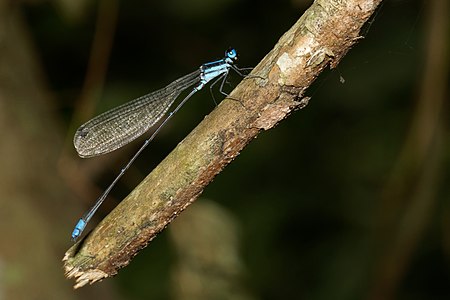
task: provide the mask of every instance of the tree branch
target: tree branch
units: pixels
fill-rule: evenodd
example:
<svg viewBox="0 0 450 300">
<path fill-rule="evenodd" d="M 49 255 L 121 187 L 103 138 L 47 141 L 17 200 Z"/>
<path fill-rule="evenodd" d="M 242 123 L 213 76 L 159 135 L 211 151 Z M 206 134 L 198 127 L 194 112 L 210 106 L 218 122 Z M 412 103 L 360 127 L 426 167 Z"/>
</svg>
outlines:
<svg viewBox="0 0 450 300">
<path fill-rule="evenodd" d="M 180 213 L 194 201 L 217 174 L 223 170 L 260 131 L 269 129 L 285 118 L 294 110 L 302 108 L 308 103 L 309 98 L 304 97 L 304 92 L 326 66 L 335 67 L 356 41 L 360 40 L 360 29 L 382 0 L 321 0 L 314 3 L 288 32 L 284 34 L 274 48 L 258 65 L 248 77 L 239 84 L 229 97 L 233 99 L 226 99 L 191 132 L 141 183 L 129 196 L 125 199 L 83 240 L 72 247 L 67 251 L 63 260 L 67 278 L 77 278 L 75 288 L 115 275 L 120 268 L 124 266 Z"/>
</svg>

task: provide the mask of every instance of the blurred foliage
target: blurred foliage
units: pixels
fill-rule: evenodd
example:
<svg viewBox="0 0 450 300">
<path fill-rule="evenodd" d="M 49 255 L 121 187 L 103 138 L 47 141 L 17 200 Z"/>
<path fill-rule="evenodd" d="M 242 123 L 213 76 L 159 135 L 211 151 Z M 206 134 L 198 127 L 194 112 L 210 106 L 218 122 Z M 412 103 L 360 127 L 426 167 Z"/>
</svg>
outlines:
<svg viewBox="0 0 450 300">
<path fill-rule="evenodd" d="M 390 252 L 402 224 L 384 216 L 399 220 L 412 202 L 413 195 L 400 194 L 402 198 L 385 197 L 387 189 L 391 189 L 392 175 L 408 135 L 416 110 L 424 70 L 429 12 L 428 1 L 385 1 L 365 29 L 363 38 L 348 54 L 337 69 L 324 72 L 306 93 L 313 98 L 305 109 L 295 113 L 272 130 L 262 133 L 215 180 L 202 195 L 219 204 L 237 219 L 244 274 L 241 285 L 256 299 L 351 299 L 374 298 L 386 272 L 383 257 Z M 160 87 L 198 67 L 201 63 L 220 58 L 230 45 L 240 52 L 239 66 L 255 66 L 309 5 L 309 1 L 239 1 L 235 0 L 155 1 L 120 1 L 111 50 L 104 76 L 94 88 L 99 92 L 87 100 L 100 112 Z M 74 18 L 61 3 L 39 1 L 20 5 L 45 80 L 52 93 L 55 116 L 70 141 L 74 132 L 72 116 L 80 108 L 80 94 L 85 81 L 100 9 L 109 9 L 96 1 L 86 1 Z M 424 200 L 433 203 L 422 232 L 418 232 L 418 244 L 411 244 L 406 262 L 388 295 L 395 299 L 448 299 L 450 244 L 449 201 L 449 126 L 441 120 L 441 160 L 432 198 Z M 111 281 L 118 289 L 120 299 L 166 299 L 171 297 L 171 272 L 179 256 L 167 234 L 163 232 Z M 215 106 L 208 91 L 196 94 L 145 152 L 112 194 L 118 199 L 127 193 Z M 141 143 L 136 142 L 126 147 L 92 179 L 102 189 Z M 80 210 L 71 212 L 72 216 L 63 226 L 69 228 L 95 197 L 94 193 L 90 199 L 79 200 Z M 411 181 L 413 191 L 420 183 L 420 170 Z M 112 204 L 100 212 L 106 215 Z M 384 211 L 392 204 L 393 212 Z M 82 120 L 73 120 L 78 126 Z M 83 289 L 95 290 L 95 286 Z"/>
</svg>

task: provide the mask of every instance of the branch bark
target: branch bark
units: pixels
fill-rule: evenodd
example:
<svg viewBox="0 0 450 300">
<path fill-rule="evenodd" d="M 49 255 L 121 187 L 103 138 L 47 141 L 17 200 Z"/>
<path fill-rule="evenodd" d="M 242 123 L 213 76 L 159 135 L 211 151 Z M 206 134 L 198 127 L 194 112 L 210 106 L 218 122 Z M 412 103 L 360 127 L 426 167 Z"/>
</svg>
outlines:
<svg viewBox="0 0 450 300">
<path fill-rule="evenodd" d="M 209 115 L 152 171 L 130 195 L 125 199 L 85 238 L 67 251 L 63 260 L 67 278 L 76 278 L 76 288 L 114 275 L 124 266 L 180 213 L 194 201 L 217 174 L 221 172 L 260 131 L 270 129 L 296 109 L 300 109 L 307 105 L 309 98 L 304 96 L 304 92 L 327 66 L 334 68 L 348 51 L 360 38 L 360 30 L 382 0 L 316 0 L 291 29 L 284 34 L 274 48 L 255 68 L 250 76 L 241 82 L 229 97 L 238 100 L 226 99 Z"/>
</svg>

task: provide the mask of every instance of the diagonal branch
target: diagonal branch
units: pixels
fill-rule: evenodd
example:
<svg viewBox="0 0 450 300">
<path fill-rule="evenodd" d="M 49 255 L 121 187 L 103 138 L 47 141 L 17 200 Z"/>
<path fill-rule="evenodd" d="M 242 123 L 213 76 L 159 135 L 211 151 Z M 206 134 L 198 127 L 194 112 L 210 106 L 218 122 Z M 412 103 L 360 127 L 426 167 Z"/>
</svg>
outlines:
<svg viewBox="0 0 450 300">
<path fill-rule="evenodd" d="M 285 118 L 294 110 L 303 108 L 310 98 L 304 97 L 304 92 L 327 66 L 335 67 L 356 41 L 360 40 L 360 30 L 382 0 L 321 0 L 314 3 L 288 32 L 284 34 L 271 52 L 259 63 L 250 76 L 239 84 L 229 97 L 233 99 L 226 99 L 191 132 L 143 181 L 138 187 L 111 212 L 85 239 L 68 250 L 64 258 L 64 267 L 68 278 L 77 278 L 75 288 L 115 275 L 120 268 L 124 266 L 180 213 L 194 201 L 217 174 L 223 170 L 260 131 L 269 129 Z"/>
</svg>

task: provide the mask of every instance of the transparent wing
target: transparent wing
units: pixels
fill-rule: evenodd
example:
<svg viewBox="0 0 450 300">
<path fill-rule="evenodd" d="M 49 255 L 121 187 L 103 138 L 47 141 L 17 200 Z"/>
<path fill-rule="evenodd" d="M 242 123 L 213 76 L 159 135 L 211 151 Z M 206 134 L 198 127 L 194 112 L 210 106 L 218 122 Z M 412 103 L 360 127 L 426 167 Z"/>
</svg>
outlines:
<svg viewBox="0 0 450 300">
<path fill-rule="evenodd" d="M 191 86 L 200 82 L 200 70 L 199 70 L 180 78 L 163 88 L 133 100 L 103 113 L 95 117 L 79 127 L 74 136 L 74 146 L 80 157 L 91 157 L 107 153 L 115 150 L 127 144 L 143 134 L 151 127 L 163 117 L 180 93 Z"/>
</svg>

